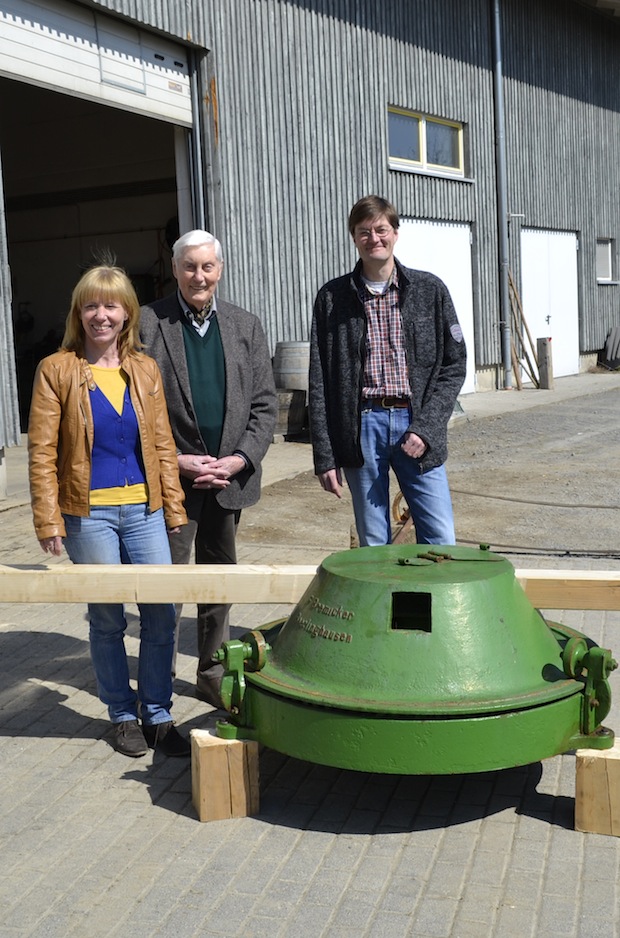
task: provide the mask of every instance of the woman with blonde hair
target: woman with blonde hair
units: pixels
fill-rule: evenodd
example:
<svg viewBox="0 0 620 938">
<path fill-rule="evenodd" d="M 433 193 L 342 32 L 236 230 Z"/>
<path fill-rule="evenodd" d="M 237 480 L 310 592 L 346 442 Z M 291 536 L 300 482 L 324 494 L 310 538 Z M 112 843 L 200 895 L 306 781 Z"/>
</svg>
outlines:
<svg viewBox="0 0 620 938">
<path fill-rule="evenodd" d="M 86 271 L 74 288 L 61 349 L 41 361 L 35 374 L 28 433 L 30 487 L 35 530 L 43 552 L 59 556 L 63 546 L 75 564 L 169 564 L 171 560 L 166 528 L 174 534 L 187 522 L 174 443 L 157 363 L 140 351 L 138 298 L 124 270 L 105 262 Z M 189 743 L 177 731 L 170 717 L 175 620 L 174 604 L 141 604 L 137 693 L 131 686 L 124 636 L 127 625 L 123 604 L 88 603 L 90 651 L 100 698 L 107 707 L 113 726 L 113 743 L 118 752 L 135 757 L 146 755 L 150 746 L 168 755 L 189 756 Z"/>
</svg>

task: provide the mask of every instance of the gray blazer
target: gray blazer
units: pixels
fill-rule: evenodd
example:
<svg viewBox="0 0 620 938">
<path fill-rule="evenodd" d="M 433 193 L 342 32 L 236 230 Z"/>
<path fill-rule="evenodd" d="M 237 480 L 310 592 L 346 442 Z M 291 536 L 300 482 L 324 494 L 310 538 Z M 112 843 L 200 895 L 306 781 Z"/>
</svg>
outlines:
<svg viewBox="0 0 620 938">
<path fill-rule="evenodd" d="M 225 412 L 220 449 L 217 457 L 229 455 L 238 450 L 244 453 L 250 461 L 250 466 L 232 478 L 230 486 L 216 494 L 217 502 L 226 509 L 239 510 L 256 503 L 260 496 L 261 462 L 272 440 L 277 416 L 277 401 L 271 360 L 265 334 L 257 317 L 249 312 L 217 298 L 217 316 L 224 354 L 226 379 Z M 141 309 L 141 334 L 145 352 L 155 358 L 160 368 L 172 428 L 178 450 L 182 454 L 205 454 L 207 450 L 199 430 L 193 405 L 185 352 L 181 308 L 176 292 Z"/>
</svg>

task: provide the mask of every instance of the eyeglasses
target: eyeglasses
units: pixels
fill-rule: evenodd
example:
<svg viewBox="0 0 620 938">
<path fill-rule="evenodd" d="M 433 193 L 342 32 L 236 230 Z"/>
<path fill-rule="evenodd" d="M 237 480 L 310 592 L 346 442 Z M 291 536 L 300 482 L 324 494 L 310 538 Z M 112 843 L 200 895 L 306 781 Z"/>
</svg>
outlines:
<svg viewBox="0 0 620 938">
<path fill-rule="evenodd" d="M 387 237 L 394 228 L 391 226 L 381 226 L 373 229 L 362 229 L 358 231 L 356 235 L 359 240 L 366 241 L 373 235 L 381 239 Z"/>
</svg>

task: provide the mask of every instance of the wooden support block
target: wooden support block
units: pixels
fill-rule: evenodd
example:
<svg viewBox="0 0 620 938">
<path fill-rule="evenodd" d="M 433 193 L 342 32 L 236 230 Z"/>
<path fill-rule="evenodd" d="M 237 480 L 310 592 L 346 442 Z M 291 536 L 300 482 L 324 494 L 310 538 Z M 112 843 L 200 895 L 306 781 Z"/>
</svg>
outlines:
<svg viewBox="0 0 620 938">
<path fill-rule="evenodd" d="M 254 741 L 221 739 L 209 731 L 194 729 L 190 731 L 191 747 L 192 802 L 201 822 L 249 816 L 259 811 L 259 744 Z"/>
<path fill-rule="evenodd" d="M 576 752 L 575 829 L 580 831 L 620 836 L 620 740 L 616 739 L 614 746 L 610 749 L 602 750 L 581 749 Z"/>
</svg>

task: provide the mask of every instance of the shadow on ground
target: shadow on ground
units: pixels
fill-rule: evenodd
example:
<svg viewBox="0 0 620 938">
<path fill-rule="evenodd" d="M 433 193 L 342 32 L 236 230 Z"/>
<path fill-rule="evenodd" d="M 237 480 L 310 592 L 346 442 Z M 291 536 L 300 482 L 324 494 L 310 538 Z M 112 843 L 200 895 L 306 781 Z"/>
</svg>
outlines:
<svg viewBox="0 0 620 938">
<path fill-rule="evenodd" d="M 546 821 L 564 829 L 573 829 L 574 799 L 537 792 L 542 774 L 542 763 L 496 771 L 467 775 L 425 776 L 384 775 L 323 766 L 295 759 L 266 748 L 260 754 L 261 804 L 257 819 L 271 824 L 300 829 L 346 834 L 363 833 L 389 833 L 437 829 L 464 824 L 504 812 L 517 813 Z M 109 722 L 82 714 L 80 706 L 72 706 L 71 695 L 80 692 L 96 696 L 87 640 L 54 632 L 16 631 L 3 634 L 3 655 L 0 661 L 0 737 L 101 739 L 109 743 Z M 155 752 L 152 759 L 128 768 L 123 777 L 144 783 L 154 804 L 179 814 L 178 792 L 182 789 L 187 796 L 182 815 L 196 817 L 191 802 L 191 777 L 189 760 L 169 760 Z M 208 711 L 183 722 L 184 733 L 193 728 L 214 729 L 221 712 Z M 193 697 L 193 685 L 178 680 L 177 694 Z M 137 633 L 137 618 L 129 615 L 129 633 Z M 187 629 L 188 654 L 193 643 L 192 629 Z M 179 778 L 170 791 L 170 771 Z M 138 662 L 130 656 L 130 666 L 134 670 Z M 11 662 L 10 669 L 2 666 L 2 661 Z"/>
</svg>

